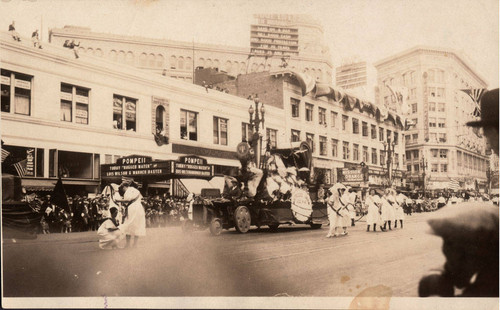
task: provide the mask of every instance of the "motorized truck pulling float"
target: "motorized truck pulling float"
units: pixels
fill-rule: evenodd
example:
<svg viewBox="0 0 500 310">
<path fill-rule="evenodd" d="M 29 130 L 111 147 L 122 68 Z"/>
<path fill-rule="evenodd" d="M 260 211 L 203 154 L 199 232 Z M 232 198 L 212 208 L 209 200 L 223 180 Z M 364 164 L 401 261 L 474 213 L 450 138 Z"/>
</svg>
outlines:
<svg viewBox="0 0 500 310">
<path fill-rule="evenodd" d="M 236 177 L 225 177 L 225 184 L 222 197 L 210 197 L 208 190 L 202 190 L 201 195 L 196 197 L 190 203 L 188 218 L 183 224 L 183 231 L 208 228 L 213 235 L 219 235 L 223 229 L 230 229 L 234 228 L 241 233 L 247 233 L 252 226 L 260 227 L 267 226 L 274 232 L 281 224 L 304 224 L 309 225 L 314 229 L 319 229 L 324 224 L 328 223 L 327 208 L 321 193 L 312 197 L 320 199 L 312 199 L 308 189 L 319 186 L 310 184 L 310 176 L 312 159 L 310 147 L 307 142 L 294 143 L 291 148 L 271 150 L 267 152 L 259 169 L 252 163 L 253 153 L 249 145 L 244 142 L 238 145 L 238 156 L 241 163 L 240 174 Z"/>
</svg>

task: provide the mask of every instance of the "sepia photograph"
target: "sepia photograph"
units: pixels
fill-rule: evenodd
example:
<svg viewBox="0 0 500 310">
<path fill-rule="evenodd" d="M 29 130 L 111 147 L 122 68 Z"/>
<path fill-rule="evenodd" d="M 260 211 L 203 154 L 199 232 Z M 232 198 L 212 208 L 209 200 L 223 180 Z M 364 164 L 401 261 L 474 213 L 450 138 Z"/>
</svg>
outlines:
<svg viewBox="0 0 500 310">
<path fill-rule="evenodd" d="M 2 307 L 8 309 L 48 308 L 230 309 L 499 309 L 499 0 L 79 0 L 0 0 L 1 140 L 1 275 Z"/>
</svg>

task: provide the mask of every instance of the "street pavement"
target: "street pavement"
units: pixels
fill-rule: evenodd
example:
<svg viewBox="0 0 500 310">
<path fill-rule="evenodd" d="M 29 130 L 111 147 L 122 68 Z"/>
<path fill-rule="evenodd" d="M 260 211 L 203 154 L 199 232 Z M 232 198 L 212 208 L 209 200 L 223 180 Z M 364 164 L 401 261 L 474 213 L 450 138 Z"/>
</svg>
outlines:
<svg viewBox="0 0 500 310">
<path fill-rule="evenodd" d="M 266 228 L 258 229 L 254 227 L 246 234 L 241 234 L 232 229 L 214 237 L 206 230 L 183 233 L 180 227 L 148 228 L 146 237 L 140 239 L 139 247 L 119 250 L 99 250 L 96 232 L 40 235 L 34 240 L 3 239 L 3 293 L 5 297 L 88 297 L 111 296 L 154 296 L 169 297 L 192 296 L 253 296 L 262 297 L 283 296 L 312 297 L 345 297 L 370 294 L 384 294 L 390 297 L 418 297 L 418 283 L 421 277 L 442 267 L 445 261 L 441 251 L 442 239 L 429 233 L 428 219 L 436 216 L 441 210 L 433 213 L 419 213 L 406 217 L 403 229 L 399 228 L 386 232 L 366 232 L 366 223 L 362 220 L 350 227 L 348 237 L 325 238 L 328 227 L 315 230 L 303 225 L 282 225 L 275 233 Z"/>
</svg>

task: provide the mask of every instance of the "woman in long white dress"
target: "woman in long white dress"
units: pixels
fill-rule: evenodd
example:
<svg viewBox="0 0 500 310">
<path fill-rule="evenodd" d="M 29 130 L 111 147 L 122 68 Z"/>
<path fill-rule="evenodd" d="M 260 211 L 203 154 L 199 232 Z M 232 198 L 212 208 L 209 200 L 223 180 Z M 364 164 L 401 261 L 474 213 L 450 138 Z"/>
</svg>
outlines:
<svg viewBox="0 0 500 310">
<path fill-rule="evenodd" d="M 127 247 L 130 246 L 131 238 L 134 235 L 134 242 L 133 247 L 137 246 L 139 236 L 146 236 L 146 220 L 145 211 L 141 201 L 142 197 L 141 193 L 137 189 L 133 187 L 128 183 L 122 183 L 120 186 L 120 193 L 123 193 L 123 199 L 118 199 L 117 201 L 125 204 L 127 210 L 125 219 L 123 224 L 119 226 L 119 229 L 126 235 Z"/>
<path fill-rule="evenodd" d="M 338 227 L 343 227 L 344 223 L 341 209 L 344 207 L 340 202 L 340 198 L 346 190 L 346 188 L 342 183 L 338 183 L 329 189 L 329 193 L 330 195 L 327 199 L 327 209 L 329 221 L 329 231 L 326 237 L 328 238 L 336 236 L 339 236 L 338 231 Z"/>
<path fill-rule="evenodd" d="M 366 197 L 365 201 L 365 205 L 369 206 L 367 211 L 368 211 L 366 220 L 367 222 L 367 230 L 365 231 L 369 232 L 370 230 L 370 226 L 372 226 L 375 233 L 376 229 L 376 225 L 381 223 L 381 219 L 380 215 L 379 208 L 377 205 L 377 201 L 380 202 L 380 198 L 375 194 L 375 190 L 372 189 Z M 380 226 L 380 229 L 383 230 L 383 226 Z"/>
</svg>

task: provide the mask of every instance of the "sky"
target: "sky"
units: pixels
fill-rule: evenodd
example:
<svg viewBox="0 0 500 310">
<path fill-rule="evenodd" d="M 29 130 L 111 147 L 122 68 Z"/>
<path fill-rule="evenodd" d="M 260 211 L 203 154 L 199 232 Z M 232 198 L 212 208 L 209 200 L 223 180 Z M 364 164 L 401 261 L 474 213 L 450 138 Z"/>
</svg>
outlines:
<svg viewBox="0 0 500 310">
<path fill-rule="evenodd" d="M 486 80 L 489 88 L 498 88 L 499 82 L 499 0 L 296 0 L 104 0 L 0 0 L 0 28 L 7 30 L 12 20 L 16 20 L 16 31 L 28 37 L 34 29 L 42 29 L 42 39 L 47 41 L 49 28 L 61 28 L 67 25 L 90 27 L 92 31 L 155 38 L 249 47 L 250 25 L 253 21 L 253 13 L 309 14 L 324 26 L 324 41 L 330 49 L 335 68 L 346 59 L 355 59 L 372 63 L 418 45 L 448 48 L 459 52 L 477 73 Z"/>
</svg>

